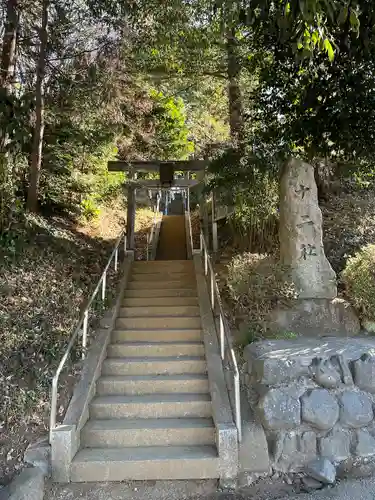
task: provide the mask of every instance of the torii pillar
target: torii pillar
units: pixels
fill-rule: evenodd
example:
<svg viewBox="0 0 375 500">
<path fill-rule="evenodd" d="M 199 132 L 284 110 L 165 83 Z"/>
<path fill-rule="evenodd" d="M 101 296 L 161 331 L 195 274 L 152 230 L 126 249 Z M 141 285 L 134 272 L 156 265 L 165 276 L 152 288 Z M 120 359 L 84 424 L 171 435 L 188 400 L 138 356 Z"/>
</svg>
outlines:
<svg viewBox="0 0 375 500">
<path fill-rule="evenodd" d="M 136 195 L 135 188 L 132 182 L 128 183 L 127 204 L 127 224 L 126 228 L 127 232 L 127 246 L 128 250 L 134 250 L 135 246 L 135 224 L 136 202 Z M 135 179 L 135 174 L 130 172 L 129 177 L 130 181 Z"/>
<path fill-rule="evenodd" d="M 203 233 L 209 246 L 209 220 L 207 206 L 207 198 L 204 192 L 205 180 L 205 171 L 201 171 L 197 173 L 197 178 L 201 183 L 201 187 L 199 191 L 199 199 L 200 215 L 203 225 Z"/>
</svg>

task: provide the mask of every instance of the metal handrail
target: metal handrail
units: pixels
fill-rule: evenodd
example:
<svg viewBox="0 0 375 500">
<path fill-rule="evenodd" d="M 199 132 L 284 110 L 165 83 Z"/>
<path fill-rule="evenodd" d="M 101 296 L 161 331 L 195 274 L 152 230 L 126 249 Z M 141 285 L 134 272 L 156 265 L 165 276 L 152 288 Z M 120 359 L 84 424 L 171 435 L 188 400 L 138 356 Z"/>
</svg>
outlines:
<svg viewBox="0 0 375 500">
<path fill-rule="evenodd" d="M 56 426 L 58 387 L 59 378 L 61 373 L 77 338 L 82 330 L 82 359 L 85 359 L 87 347 L 87 340 L 89 316 L 89 310 L 101 287 L 101 299 L 104 303 L 106 295 L 107 272 L 113 260 L 114 260 L 114 270 L 118 272 L 118 258 L 120 243 L 124 240 L 123 249 L 126 256 L 127 242 L 126 230 L 123 230 L 120 235 L 110 256 L 102 274 L 94 290 L 85 305 L 85 307 L 80 316 L 77 326 L 73 332 L 64 354 L 59 364 L 52 381 L 51 402 L 50 425 L 50 441 L 52 431 Z"/>
<path fill-rule="evenodd" d="M 200 233 L 200 249 L 203 254 L 204 268 L 205 276 L 207 276 L 209 270 L 210 292 L 210 299 L 212 311 L 215 315 L 215 305 L 217 305 L 219 310 L 219 333 L 220 355 L 223 363 L 224 363 L 226 347 L 229 354 L 228 360 L 232 366 L 234 381 L 235 419 L 238 435 L 238 441 L 241 442 L 242 438 L 242 428 L 240 402 L 240 376 L 229 328 L 222 304 L 220 293 L 212 263 L 212 260 L 209 254 L 206 241 L 202 230 Z"/>
<path fill-rule="evenodd" d="M 234 384 L 234 416 L 238 437 L 238 441 L 242 442 L 242 428 L 240 398 L 240 376 L 237 362 L 233 347 L 229 326 L 224 312 L 219 289 L 216 279 L 214 270 L 203 231 L 200 231 L 200 247 L 198 251 L 202 254 L 204 263 L 204 271 L 206 278 L 209 271 L 210 293 L 210 302 L 213 313 L 215 317 L 215 305 L 218 305 L 219 317 L 218 339 L 220 347 L 220 355 L 223 365 L 225 360 L 226 350 L 229 354 L 228 359 L 233 372 Z M 193 234 L 192 235 L 189 189 L 187 191 L 187 211 L 189 226 L 190 238 L 192 253 L 194 253 Z"/>
</svg>

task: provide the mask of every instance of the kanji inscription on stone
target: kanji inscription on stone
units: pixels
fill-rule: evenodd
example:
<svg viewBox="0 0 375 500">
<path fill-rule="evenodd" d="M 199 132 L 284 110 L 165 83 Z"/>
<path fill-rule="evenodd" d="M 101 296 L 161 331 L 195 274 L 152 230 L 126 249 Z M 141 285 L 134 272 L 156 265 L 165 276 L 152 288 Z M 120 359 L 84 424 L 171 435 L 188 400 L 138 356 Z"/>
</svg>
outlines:
<svg viewBox="0 0 375 500">
<path fill-rule="evenodd" d="M 302 257 L 305 261 L 306 260 L 308 256 L 317 256 L 316 249 L 317 248 L 313 245 L 309 244 L 302 244 L 301 247 L 301 259 Z"/>
<path fill-rule="evenodd" d="M 296 194 L 302 194 L 301 199 L 304 199 L 305 195 L 306 192 L 310 191 L 310 187 L 305 186 L 302 184 L 300 184 L 299 187 L 299 189 L 296 188 L 295 190 Z"/>
</svg>

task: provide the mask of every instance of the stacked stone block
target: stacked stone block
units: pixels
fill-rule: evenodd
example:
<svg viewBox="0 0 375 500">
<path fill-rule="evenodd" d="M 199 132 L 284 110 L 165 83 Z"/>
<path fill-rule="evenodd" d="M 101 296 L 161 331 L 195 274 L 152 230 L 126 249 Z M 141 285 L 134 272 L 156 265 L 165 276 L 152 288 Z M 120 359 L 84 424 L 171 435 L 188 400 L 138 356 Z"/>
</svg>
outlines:
<svg viewBox="0 0 375 500">
<path fill-rule="evenodd" d="M 375 393 L 375 342 L 365 339 L 341 339 L 335 338 L 305 339 L 290 341 L 274 341 L 260 342 L 247 346 L 245 350 L 245 383 L 249 391 L 249 398 L 255 414 L 263 425 L 267 438 L 271 462 L 275 469 L 285 472 L 296 472 L 304 469 L 312 462 L 320 457 L 327 459 L 335 465 L 350 458 L 359 459 L 375 457 L 375 424 L 374 415 Z"/>
</svg>

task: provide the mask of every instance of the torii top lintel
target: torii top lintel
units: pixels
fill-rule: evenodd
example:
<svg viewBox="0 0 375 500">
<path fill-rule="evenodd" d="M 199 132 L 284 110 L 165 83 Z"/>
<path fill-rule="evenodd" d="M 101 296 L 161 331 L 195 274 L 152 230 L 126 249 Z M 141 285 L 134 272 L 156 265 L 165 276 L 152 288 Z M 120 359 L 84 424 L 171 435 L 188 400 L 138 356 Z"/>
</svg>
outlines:
<svg viewBox="0 0 375 500">
<path fill-rule="evenodd" d="M 189 160 L 167 161 L 160 161 L 155 160 L 151 161 L 136 161 L 132 162 L 120 161 L 108 161 L 108 171 L 124 171 L 143 172 L 160 171 L 160 166 L 163 165 L 173 166 L 173 171 L 194 172 L 204 171 L 208 164 L 208 160 Z"/>
</svg>

